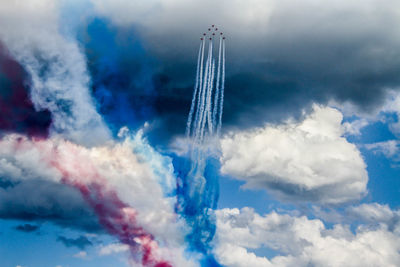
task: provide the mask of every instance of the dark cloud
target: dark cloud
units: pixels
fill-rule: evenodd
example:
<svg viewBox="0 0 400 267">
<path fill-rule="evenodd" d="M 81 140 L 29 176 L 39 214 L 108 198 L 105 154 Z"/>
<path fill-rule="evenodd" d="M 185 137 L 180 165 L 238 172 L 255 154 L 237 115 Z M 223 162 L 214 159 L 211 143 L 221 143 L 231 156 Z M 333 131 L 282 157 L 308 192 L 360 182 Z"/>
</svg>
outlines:
<svg viewBox="0 0 400 267">
<path fill-rule="evenodd" d="M 29 78 L 22 66 L 9 56 L 2 44 L 0 42 L 0 109 L 1 113 L 0 120 L 0 130 L 24 133 L 30 136 L 46 137 L 48 134 L 48 130 L 51 123 L 51 114 L 46 110 L 40 111 L 36 111 L 30 99 L 28 86 Z"/>
<path fill-rule="evenodd" d="M 0 218 L 5 219 L 15 219 L 27 221 L 38 222 L 49 221 L 61 226 L 66 227 L 75 228 L 91 232 L 100 230 L 101 228 L 98 223 L 97 219 L 93 212 L 83 199 L 79 192 L 75 189 L 68 186 L 52 182 L 36 179 L 38 180 L 29 180 L 7 185 L 7 187 L 0 187 Z"/>
<path fill-rule="evenodd" d="M 156 94 L 148 97 L 154 97 L 156 128 L 157 134 L 166 139 L 172 134 L 183 133 L 187 114 L 190 107 L 199 37 L 211 21 L 219 26 L 227 36 L 227 69 L 224 118 L 225 130 L 231 127 L 249 127 L 270 122 L 281 121 L 291 116 L 300 117 L 302 109 L 309 109 L 311 102 L 328 103 L 331 99 L 341 102 L 351 102 L 364 111 L 369 112 L 379 107 L 383 102 L 389 88 L 398 88 L 400 83 L 400 35 L 397 30 L 400 22 L 396 9 L 399 5 L 394 1 L 383 2 L 374 0 L 367 3 L 356 1 L 340 1 L 333 3 L 325 3 L 305 0 L 294 3 L 290 1 L 267 1 L 260 4 L 257 0 L 246 3 L 229 3 L 225 1 L 209 2 L 213 7 L 212 12 L 201 12 L 208 4 L 184 3 L 177 12 L 173 3 L 165 3 L 155 11 L 157 15 L 142 21 L 140 16 L 131 21 L 138 28 L 148 55 L 156 59 L 156 67 L 153 68 Z M 123 24 L 124 18 L 114 17 L 118 24 Z"/>
<path fill-rule="evenodd" d="M 40 226 L 38 225 L 26 224 L 22 224 L 17 226 L 14 228 L 18 231 L 24 232 L 26 233 L 37 232 L 35 231 L 39 230 Z"/>
<path fill-rule="evenodd" d="M 80 236 L 77 238 L 69 238 L 62 236 L 58 236 L 57 241 L 61 242 L 62 243 L 67 247 L 75 247 L 80 249 L 83 250 L 87 247 L 90 246 L 94 245 L 93 244 L 88 238 L 84 236 Z"/>
</svg>

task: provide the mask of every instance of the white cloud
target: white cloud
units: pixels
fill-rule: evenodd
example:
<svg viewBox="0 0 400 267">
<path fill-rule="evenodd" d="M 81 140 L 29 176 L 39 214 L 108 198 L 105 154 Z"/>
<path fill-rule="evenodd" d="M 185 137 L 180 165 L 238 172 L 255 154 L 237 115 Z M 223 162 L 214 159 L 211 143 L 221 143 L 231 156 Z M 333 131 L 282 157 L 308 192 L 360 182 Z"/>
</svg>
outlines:
<svg viewBox="0 0 400 267">
<path fill-rule="evenodd" d="M 400 210 L 393 210 L 387 205 L 383 205 L 376 203 L 371 203 L 369 204 L 360 204 L 362 205 L 348 207 L 346 210 L 346 214 L 354 219 L 369 223 L 376 223 L 378 224 L 383 223 L 387 225 L 391 228 L 400 221 Z"/>
<path fill-rule="evenodd" d="M 246 181 L 245 188 L 263 188 L 286 200 L 301 200 L 332 204 L 358 199 L 365 195 L 368 178 L 365 164 L 357 147 L 346 140 L 343 136 L 344 130 L 341 124 L 342 115 L 338 110 L 327 107 L 314 106 L 314 111 L 301 122 L 288 122 L 282 125 L 267 125 L 263 128 L 253 129 L 246 131 L 230 133 L 221 140 L 222 154 L 222 173 Z"/>
<path fill-rule="evenodd" d="M 379 142 L 371 144 L 366 144 L 365 147 L 375 153 L 380 153 L 384 155 L 386 157 L 395 161 L 400 161 L 400 157 L 398 154 L 400 146 L 398 140 L 389 140 L 387 141 Z"/>
<path fill-rule="evenodd" d="M 123 208 L 122 212 L 127 213 L 134 212 L 136 216 L 136 223 L 157 238 L 159 249 L 155 252 L 163 258 L 169 260 L 177 266 L 195 266 L 184 258 L 184 246 L 185 224 L 178 219 L 174 211 L 175 197 L 165 197 L 165 193 L 169 193 L 173 184 L 170 180 L 174 179 L 172 164 L 170 159 L 159 154 L 146 143 L 139 134 L 134 137 L 126 136 L 123 142 L 88 148 L 57 138 L 42 140 L 31 140 L 24 136 L 16 134 L 11 134 L 3 137 L 0 141 L 0 161 L 5 168 L 0 168 L 0 173 L 2 177 L 14 182 L 23 182 L 32 179 L 49 181 L 61 183 L 63 178 L 68 177 L 67 184 L 75 183 L 88 185 L 99 182 L 106 192 L 116 192 L 117 197 L 134 209 Z M 41 209 L 46 213 L 46 205 Z M 159 179 L 164 179 L 164 183 L 160 183 Z"/>
<path fill-rule="evenodd" d="M 49 110 L 52 114 L 53 121 L 51 131 L 55 135 L 60 134 L 69 139 L 82 144 L 92 145 L 104 142 L 110 138 L 110 133 L 97 112 L 89 91 L 90 78 L 86 66 L 86 59 L 74 38 L 64 36 L 59 32 L 61 28 L 59 10 L 60 1 L 40 0 L 35 0 L 28 3 L 21 1 L 1 1 L 0 6 L 0 39 L 6 46 L 13 57 L 22 65 L 29 75 L 31 81 L 30 92 L 31 100 L 37 110 Z"/>
<path fill-rule="evenodd" d="M 124 244 L 114 243 L 103 246 L 101 246 L 99 250 L 99 255 L 103 256 L 112 254 L 117 253 L 126 252 L 129 250 L 129 246 L 128 246 Z"/>
<path fill-rule="evenodd" d="M 385 96 L 378 105 L 367 110 L 363 110 L 351 103 L 350 102 L 340 103 L 334 100 L 329 101 L 329 105 L 336 107 L 347 117 L 355 116 L 358 118 L 352 122 L 348 122 L 342 123 L 346 134 L 351 135 L 360 135 L 360 130 L 368 125 L 380 121 L 383 123 L 388 124 L 390 131 L 398 137 L 400 136 L 400 124 L 399 120 L 400 114 L 400 94 L 393 88 L 387 91 Z M 398 119 L 394 120 L 386 116 L 389 114 L 393 114 Z M 389 141 L 386 145 L 388 146 L 394 144 Z M 382 141 L 379 145 L 384 145 Z M 375 148 L 372 145 L 371 148 Z"/>
<path fill-rule="evenodd" d="M 73 255 L 73 257 L 78 258 L 79 258 L 83 259 L 87 257 L 87 252 L 83 251 L 81 251 Z"/>
<path fill-rule="evenodd" d="M 361 133 L 360 131 L 369 124 L 369 121 L 367 119 L 363 118 L 359 119 L 358 119 L 351 122 L 347 122 L 343 123 L 343 125 L 344 131 L 346 135 L 361 135 Z"/>
<path fill-rule="evenodd" d="M 400 225 L 394 231 L 383 225 L 373 228 L 364 225 L 357 228 L 356 233 L 352 233 L 347 225 L 337 224 L 328 229 L 323 222 L 317 219 L 311 220 L 305 217 L 296 217 L 278 214 L 274 212 L 262 216 L 247 208 L 240 209 L 224 209 L 217 211 L 217 243 L 215 251 L 218 258 L 223 265 L 231 267 L 246 267 L 250 261 L 252 266 L 339 266 L 398 266 L 400 262 Z M 264 247 L 277 251 L 279 255 L 269 259 L 265 257 L 258 257 L 247 249 L 252 249 Z"/>
<path fill-rule="evenodd" d="M 382 110 L 384 112 L 395 113 L 397 117 L 397 122 L 390 122 L 389 125 L 390 130 L 395 134 L 395 135 L 400 136 L 400 120 L 399 122 L 400 114 L 400 94 L 393 90 L 389 92 Z"/>
</svg>

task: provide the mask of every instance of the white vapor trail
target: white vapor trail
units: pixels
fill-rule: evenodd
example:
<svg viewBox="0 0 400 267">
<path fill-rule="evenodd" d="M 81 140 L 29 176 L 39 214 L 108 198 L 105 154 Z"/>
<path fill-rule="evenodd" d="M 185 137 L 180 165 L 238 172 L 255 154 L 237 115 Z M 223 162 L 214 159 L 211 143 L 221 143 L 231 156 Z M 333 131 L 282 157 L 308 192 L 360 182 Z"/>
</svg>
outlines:
<svg viewBox="0 0 400 267">
<path fill-rule="evenodd" d="M 220 107 L 219 112 L 219 120 L 218 124 L 217 135 L 219 135 L 221 130 L 222 122 L 223 107 L 224 97 L 225 76 L 225 42 L 223 38 L 222 43 L 222 72 L 221 91 Z"/>
<path fill-rule="evenodd" d="M 198 56 L 197 66 L 196 77 L 196 81 L 192 99 L 191 107 L 188 118 L 186 132 L 186 136 L 188 136 L 190 135 L 190 131 L 193 113 L 194 111 L 196 97 L 199 85 L 200 73 L 200 62 L 202 55 L 203 41 L 200 45 Z"/>
<path fill-rule="evenodd" d="M 218 136 L 220 132 L 222 120 L 223 100 L 225 77 L 225 42 L 223 37 L 221 36 L 219 40 L 218 59 L 217 65 L 214 57 L 213 44 L 211 37 L 208 46 L 207 58 L 204 65 L 205 45 L 205 40 L 201 40 L 198 57 L 195 86 L 186 128 L 186 134 L 187 138 L 192 138 L 193 142 L 196 143 L 201 144 L 207 136 Z"/>
</svg>

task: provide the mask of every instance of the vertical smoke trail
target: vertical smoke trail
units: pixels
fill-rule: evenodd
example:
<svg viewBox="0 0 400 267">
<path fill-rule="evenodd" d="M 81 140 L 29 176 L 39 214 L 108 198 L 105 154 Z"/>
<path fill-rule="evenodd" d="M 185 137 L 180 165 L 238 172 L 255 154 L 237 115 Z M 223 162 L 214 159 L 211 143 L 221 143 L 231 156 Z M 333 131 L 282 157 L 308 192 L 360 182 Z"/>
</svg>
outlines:
<svg viewBox="0 0 400 267">
<path fill-rule="evenodd" d="M 193 94 L 190 111 L 188 117 L 187 127 L 186 130 L 186 136 L 188 137 L 190 135 L 192 118 L 194 110 L 196 97 L 197 91 L 198 91 L 199 81 L 200 63 L 202 51 L 202 44 L 203 42 L 200 43 L 200 44 L 198 56 L 197 65 L 196 77 L 196 81 Z"/>
<path fill-rule="evenodd" d="M 214 80 L 215 64 L 215 60 L 213 60 L 211 75 L 211 81 L 208 95 L 207 104 L 207 122 L 208 126 L 209 134 L 212 135 L 214 126 L 212 123 L 212 108 L 211 110 L 212 104 L 212 96 Z"/>
<path fill-rule="evenodd" d="M 197 70 L 200 77 L 197 93 L 193 95 L 192 104 L 191 109 L 196 107 L 196 111 L 189 113 L 188 125 L 192 124 L 192 120 L 193 112 L 196 113 L 193 125 L 193 129 L 189 126 L 190 129 L 186 136 L 192 140 L 188 150 L 187 158 L 174 157 L 174 165 L 178 171 L 178 180 L 177 195 L 178 199 L 177 212 L 185 219 L 187 224 L 191 229 L 185 240 L 189 241 L 190 248 L 204 255 L 204 265 L 210 262 L 210 266 L 221 266 L 213 260 L 210 244 L 214 236 L 216 228 L 214 211 L 217 207 L 217 203 L 219 195 L 219 183 L 218 178 L 219 162 L 218 141 L 216 137 L 220 130 L 221 126 L 221 117 L 224 88 L 225 62 L 224 37 L 221 36 L 219 41 L 218 62 L 216 62 L 213 53 L 213 42 L 211 36 L 209 43 L 207 57 L 204 68 L 200 59 L 200 70 Z M 203 42 L 202 57 L 205 51 Z M 218 30 L 212 26 L 214 30 Z M 212 36 L 216 34 L 212 32 Z"/>
<path fill-rule="evenodd" d="M 205 41 L 203 40 L 202 44 L 201 59 L 200 63 L 199 84 L 199 88 L 197 100 L 197 106 L 196 110 L 195 119 L 193 127 L 192 135 L 196 135 L 197 133 L 197 126 L 199 122 L 200 112 L 200 105 L 201 105 L 200 101 L 201 95 L 203 91 L 203 81 L 204 83 L 203 74 L 203 65 L 204 59 L 205 45 Z"/>
<path fill-rule="evenodd" d="M 222 35 L 219 40 L 218 62 L 217 71 L 216 90 L 214 99 L 214 103 L 213 114 L 212 113 L 213 119 L 213 124 L 216 128 L 217 127 L 216 118 L 216 116 L 218 112 L 218 105 L 220 86 L 220 82 L 221 64 L 221 59 L 222 41 Z"/>
<path fill-rule="evenodd" d="M 212 56 L 213 54 L 213 44 L 212 40 L 210 40 L 209 51 L 209 57 L 210 61 L 208 73 L 207 91 L 206 92 L 204 109 L 200 110 L 203 115 L 203 117 L 200 132 L 200 141 L 202 141 L 204 137 L 204 130 L 208 115 L 209 97 L 213 82 L 212 78 L 213 65 L 213 61 L 214 61 Z"/>
<path fill-rule="evenodd" d="M 195 140 L 200 140 L 198 139 L 199 135 L 201 137 L 202 135 L 201 130 L 204 116 L 205 102 L 206 91 L 208 87 L 209 79 L 210 68 L 211 62 L 212 43 L 210 41 L 209 47 L 204 77 L 204 83 L 201 96 L 201 103 L 199 113 L 199 119 L 196 133 Z"/>
<path fill-rule="evenodd" d="M 222 60 L 222 74 L 221 93 L 221 98 L 220 103 L 219 118 L 217 134 L 219 136 L 220 134 L 222 122 L 223 107 L 224 95 L 225 76 L 225 42 L 223 38 L 222 43 L 222 55 L 223 53 Z"/>
</svg>

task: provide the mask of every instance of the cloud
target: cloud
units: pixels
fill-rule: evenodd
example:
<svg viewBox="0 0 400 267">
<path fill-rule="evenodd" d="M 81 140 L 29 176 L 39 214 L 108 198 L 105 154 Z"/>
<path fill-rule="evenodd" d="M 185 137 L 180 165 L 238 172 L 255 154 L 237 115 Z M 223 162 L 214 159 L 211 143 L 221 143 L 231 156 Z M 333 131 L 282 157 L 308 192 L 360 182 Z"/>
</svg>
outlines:
<svg viewBox="0 0 400 267">
<path fill-rule="evenodd" d="M 400 210 L 392 210 L 388 205 L 384 205 L 377 203 L 370 203 L 368 204 L 363 204 L 356 206 L 351 206 L 346 209 L 346 215 L 354 220 L 358 220 L 365 223 L 374 224 L 383 224 L 387 225 L 389 229 L 393 229 L 397 227 L 400 221 Z"/>
<path fill-rule="evenodd" d="M 76 142 L 92 145 L 104 142 L 110 138 L 109 130 L 104 124 L 101 117 L 97 112 L 93 101 L 89 93 L 90 78 L 87 71 L 86 60 L 77 43 L 71 36 L 65 36 L 60 33 L 59 1 L 39 1 L 35 0 L 27 4 L 16 1 L 2 1 L 0 9 L 0 39 L 6 46 L 11 54 L 23 67 L 30 77 L 30 96 L 36 110 L 49 110 L 52 116 L 51 135 L 61 135 Z"/>
<path fill-rule="evenodd" d="M 136 139 L 127 138 L 124 142 L 100 147 L 86 148 L 58 138 L 43 140 L 30 140 L 23 136 L 11 134 L 4 137 L 0 141 L 0 175 L 15 185 L 4 189 L 4 204 L 9 203 L 18 204 L 18 191 L 23 199 L 35 199 L 32 203 L 43 209 L 43 213 L 50 212 L 52 206 L 68 211 L 68 206 L 75 207 L 71 204 L 78 202 L 82 210 L 76 218 L 80 217 L 87 206 L 83 204 L 79 192 L 65 185 L 60 184 L 64 174 L 49 161 L 53 156 L 54 151 L 57 151 L 59 164 L 76 175 L 76 179 L 81 179 L 81 182 L 89 183 L 91 178 L 83 173 L 79 173 L 80 169 L 74 168 L 73 163 L 76 159 L 80 159 L 80 163 L 92 165 L 107 181 L 111 187 L 115 189 L 122 200 L 138 210 L 138 222 L 151 228 L 152 233 L 158 236 L 170 235 L 168 239 L 172 241 L 173 237 L 172 229 L 167 230 L 171 223 L 175 221 L 175 216 L 173 210 L 173 197 L 165 198 L 163 189 L 158 182 L 162 180 L 165 187 L 165 193 L 169 193 L 174 179 L 171 161 L 158 154 L 138 136 Z M 26 195 L 27 191 L 33 187 L 37 188 Z M 151 202 L 147 196 L 152 195 Z M 26 202 L 25 206 L 33 206 Z M 15 147 L 18 142 L 20 146 Z"/>
<path fill-rule="evenodd" d="M 0 218 L 7 219 L 15 219 L 29 221 L 45 222 L 49 221 L 54 223 L 63 227 L 76 228 L 91 232 L 101 231 L 101 228 L 95 215 L 79 193 L 73 188 L 58 183 L 36 178 L 32 179 L 34 180 L 20 181 L 6 188 L 0 188 Z M 38 169 L 42 166 L 38 164 Z"/>
<path fill-rule="evenodd" d="M 127 245 L 123 244 L 116 243 L 112 243 L 112 244 L 101 246 L 99 250 L 99 255 L 103 256 L 112 254 L 117 253 L 125 252 L 129 251 L 129 247 Z"/>
<path fill-rule="evenodd" d="M 389 140 L 387 141 L 379 142 L 370 144 L 366 144 L 365 147 L 366 148 L 377 154 L 381 154 L 385 156 L 387 158 L 392 160 L 396 162 L 400 161 L 400 158 L 398 154 L 400 145 L 398 140 Z"/>
<path fill-rule="evenodd" d="M 78 145 L 57 137 L 44 140 L 30 139 L 24 136 L 16 134 L 7 135 L 0 139 L 0 176 L 12 185 L 6 184 L 3 198 L 0 190 L 0 210 L 9 218 L 37 219 L 46 218 L 66 226 L 82 226 L 85 220 L 98 220 L 111 234 L 115 234 L 124 243 L 132 244 L 131 237 L 148 238 L 152 240 L 142 239 L 135 241 L 149 245 L 157 257 L 164 258 L 179 266 L 195 266 L 194 262 L 185 258 L 184 234 L 187 230 L 184 222 L 178 219 L 174 211 L 175 197 L 171 194 L 175 183 L 171 159 L 156 152 L 142 137 L 141 132 L 133 136 L 126 132 L 121 135 L 121 141 L 91 148 Z M 138 246 L 130 246 L 131 252 L 136 250 Z M 90 211 L 91 215 L 86 217 L 86 211 Z M 124 231 L 126 225 L 130 226 L 128 231 Z M 120 236 L 121 231 L 125 236 Z M 135 233 L 141 234 L 135 237 Z"/>
<path fill-rule="evenodd" d="M 309 219 L 305 217 L 295 217 L 274 212 L 261 216 L 248 207 L 241 209 L 224 209 L 217 211 L 218 223 L 216 254 L 221 263 L 226 266 L 235 267 L 248 266 L 249 262 L 253 266 L 354 266 L 397 266 L 400 262 L 399 244 L 400 238 L 400 224 L 396 225 L 395 229 L 390 229 L 384 224 L 374 228 L 363 225 L 358 227 L 354 234 L 347 225 L 336 224 L 331 228 L 327 228 L 322 221 L 315 219 Z M 257 256 L 248 249 L 267 248 L 275 251 L 279 254 L 270 258 Z"/>
<path fill-rule="evenodd" d="M 273 122 L 280 121 L 294 115 L 300 115 L 302 109 L 310 106 L 312 102 L 325 103 L 333 99 L 343 103 L 350 102 L 355 104 L 358 109 L 368 112 L 381 108 L 389 89 L 399 89 L 400 78 L 398 74 L 400 70 L 399 52 L 400 36 L 395 30 L 400 24 L 397 8 L 400 4 L 393 0 L 384 2 L 373 0 L 361 3 L 355 0 L 324 3 L 311 0 L 294 1 L 229 1 L 225 0 L 209 1 L 156 0 L 139 3 L 123 0 L 114 1 L 102 0 L 92 2 L 99 15 L 107 17 L 115 24 L 121 27 L 136 26 L 150 54 L 161 62 L 159 69 L 161 84 L 157 89 L 159 93 L 157 107 L 164 122 L 163 127 L 175 133 L 184 130 L 174 125 L 177 120 L 184 120 L 182 116 L 188 112 L 195 69 L 196 48 L 199 35 L 213 22 L 227 34 L 227 91 L 224 117 L 225 125 L 246 127 L 261 125 L 266 121 Z"/>
<path fill-rule="evenodd" d="M 48 129 L 51 123 L 51 115 L 47 110 L 39 112 L 35 111 L 34 107 L 31 101 L 30 101 L 28 89 L 26 85 L 26 81 L 28 78 L 21 65 L 11 58 L 2 44 L 0 39 L 0 104 L 2 107 L 2 114 L 0 117 L 0 128 L 4 131 L 10 131 L 22 133 L 25 133 L 31 136 L 39 136 L 43 137 L 48 136 Z"/>
<path fill-rule="evenodd" d="M 301 122 L 290 122 L 280 125 L 267 125 L 263 128 L 234 132 L 225 136 L 221 141 L 222 153 L 222 173 L 246 181 L 245 188 L 264 188 L 281 199 L 292 201 L 309 201 L 327 204 L 334 204 L 359 199 L 367 193 L 367 187 L 368 176 L 365 164 L 356 146 L 350 143 L 342 136 L 344 132 L 341 124 L 342 114 L 336 109 L 325 107 L 314 106 L 314 111 Z"/>
<path fill-rule="evenodd" d="M 29 233 L 34 232 L 40 229 L 40 226 L 39 225 L 25 224 L 21 224 L 23 225 L 19 225 L 14 228 L 17 230 L 23 232 Z"/>
<path fill-rule="evenodd" d="M 84 236 L 80 236 L 77 238 L 69 238 L 62 236 L 58 236 L 57 241 L 61 242 L 62 243 L 67 247 L 75 247 L 80 249 L 83 250 L 87 247 L 89 246 L 93 246 L 93 244 L 88 238 Z"/>
<path fill-rule="evenodd" d="M 369 124 L 369 121 L 367 119 L 363 118 L 359 119 L 358 119 L 351 122 L 347 122 L 343 123 L 343 125 L 344 131 L 346 135 L 354 135 L 358 136 L 361 135 L 361 129 L 365 127 Z"/>
<path fill-rule="evenodd" d="M 79 258 L 83 259 L 87 257 L 87 252 L 85 251 L 81 251 L 73 255 L 73 257 L 78 258 Z"/>
</svg>

